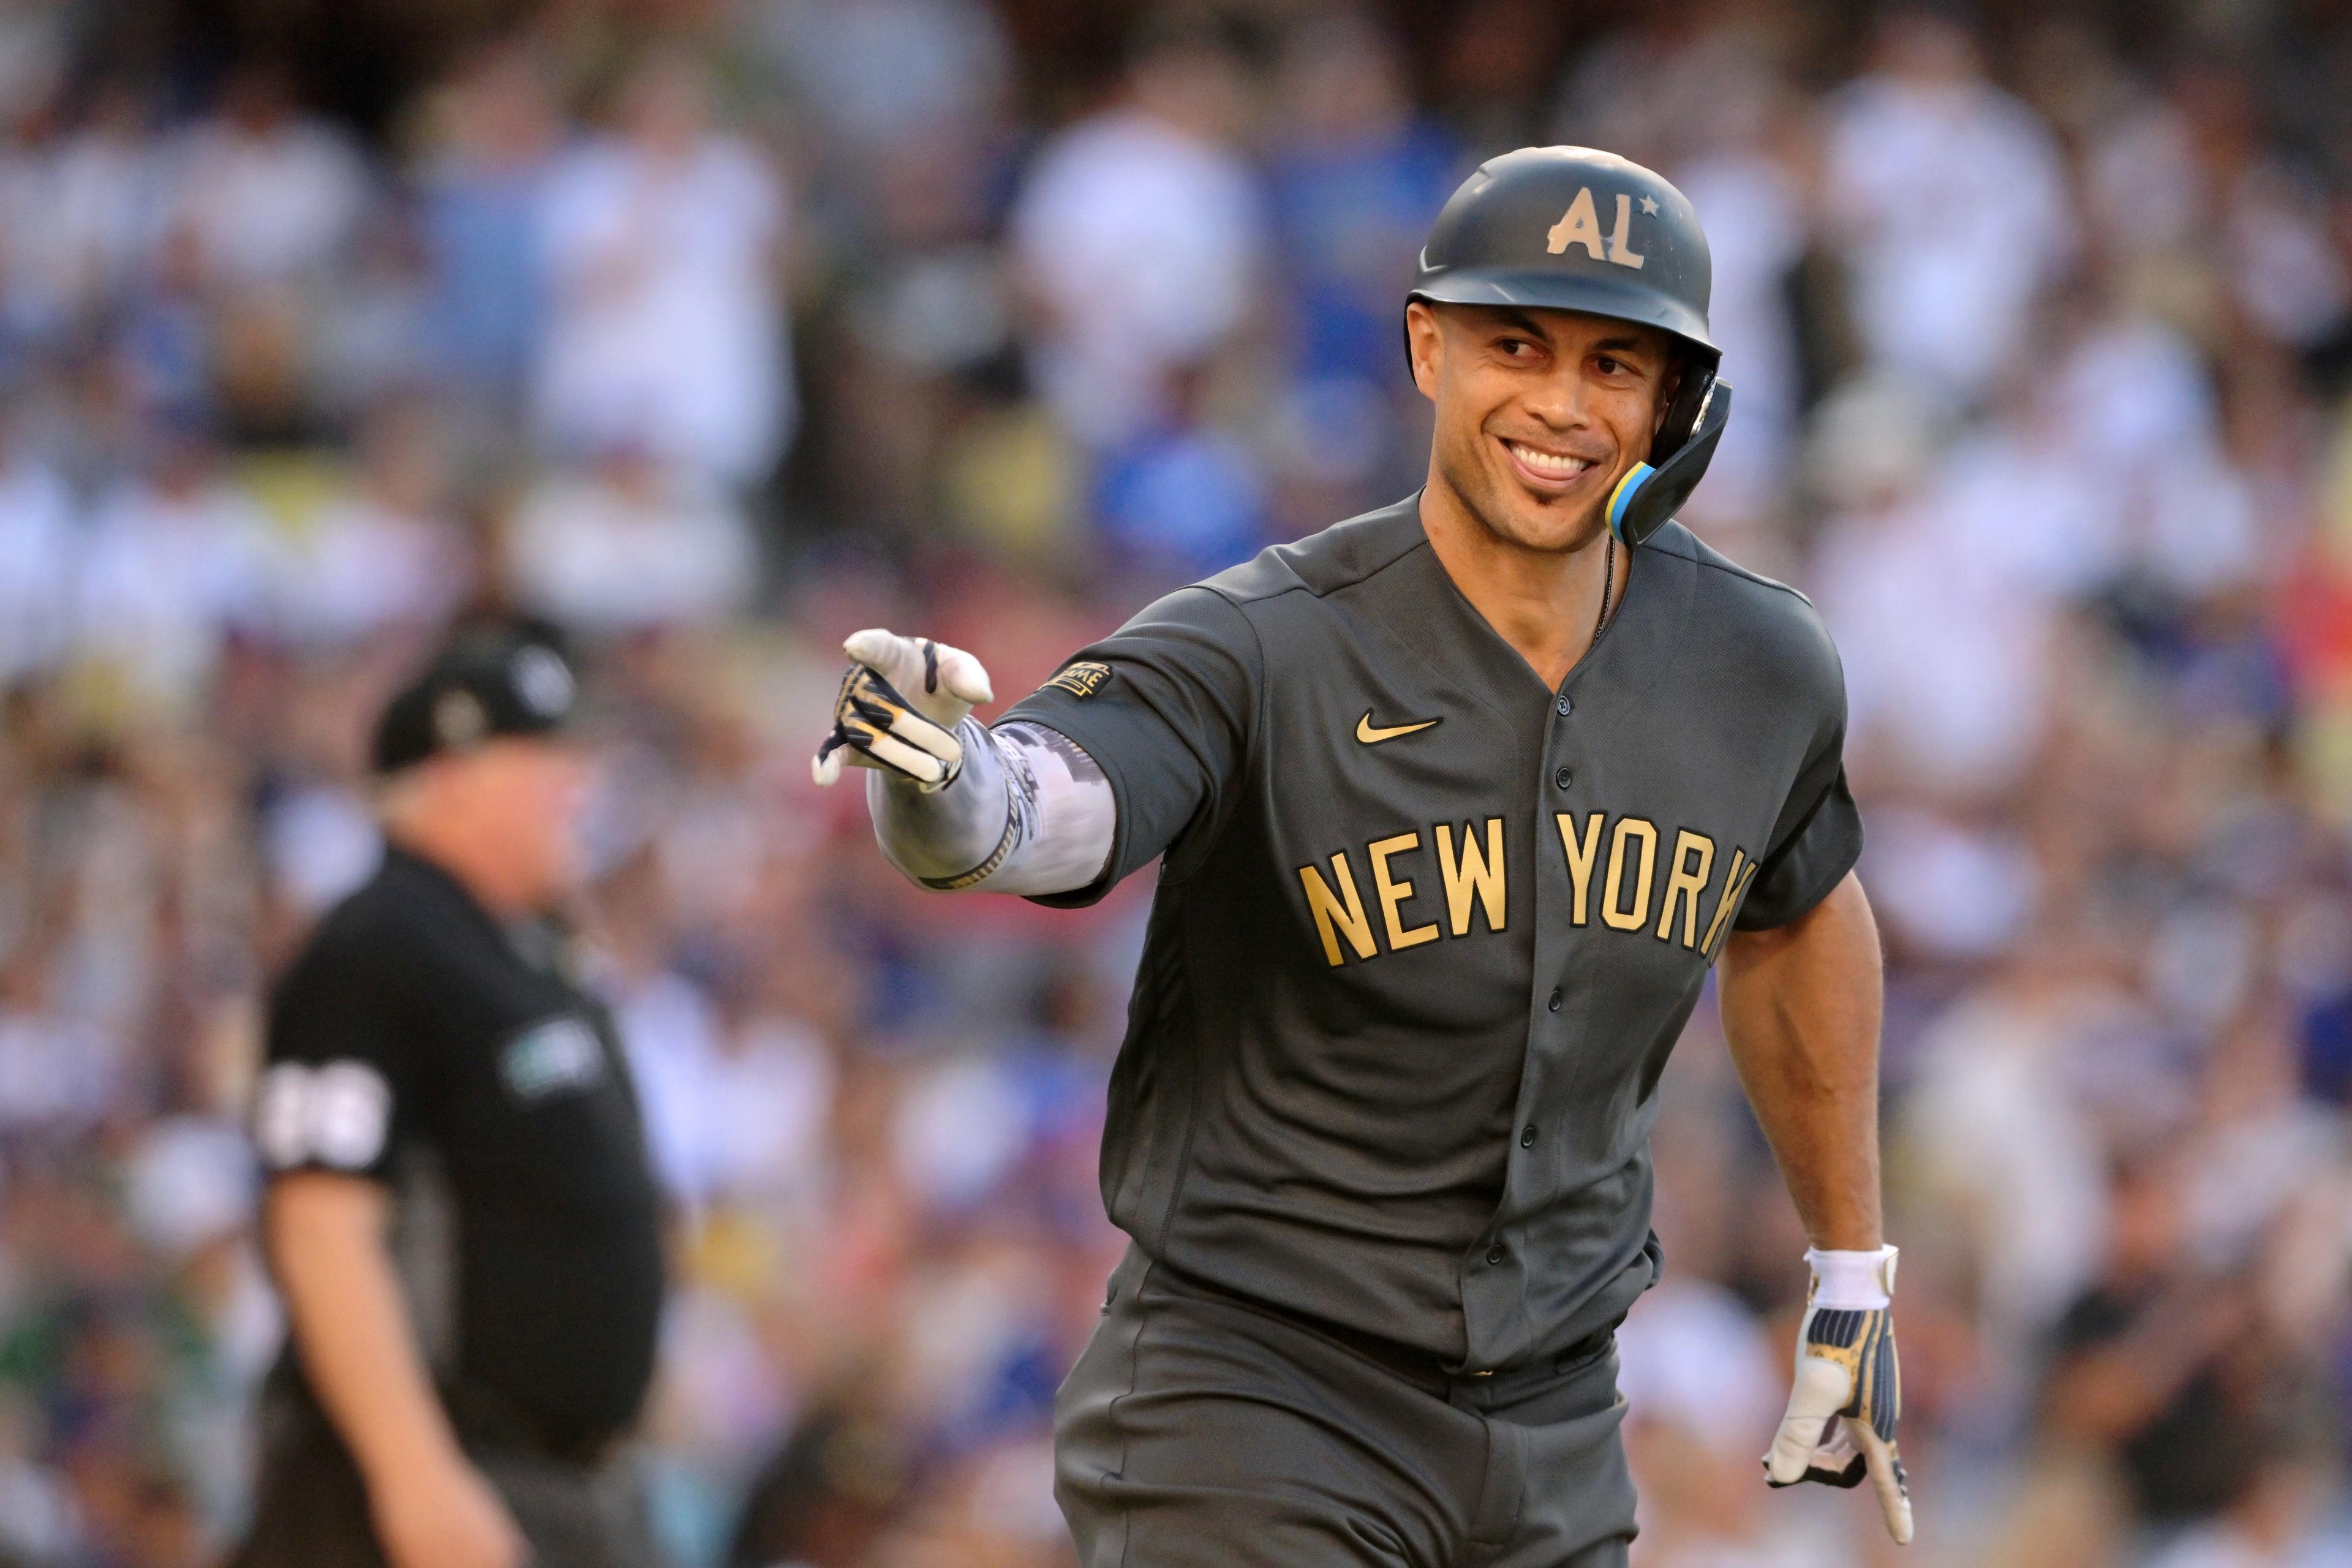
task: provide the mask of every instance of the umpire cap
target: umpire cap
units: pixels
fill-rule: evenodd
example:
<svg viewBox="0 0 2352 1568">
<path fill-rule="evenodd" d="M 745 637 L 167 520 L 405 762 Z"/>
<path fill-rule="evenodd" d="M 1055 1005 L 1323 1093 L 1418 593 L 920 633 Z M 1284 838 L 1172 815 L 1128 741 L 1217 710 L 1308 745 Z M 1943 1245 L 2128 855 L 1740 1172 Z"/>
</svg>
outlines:
<svg viewBox="0 0 2352 1568">
<path fill-rule="evenodd" d="M 457 751 L 495 737 L 546 734 L 566 728 L 574 715 L 577 681 L 558 637 L 548 628 L 523 623 L 474 628 L 458 633 L 385 707 L 374 730 L 373 764 L 378 774 L 393 773 L 439 754 Z"/>
<path fill-rule="evenodd" d="M 1707 324 L 1712 264 L 1704 233 L 1689 200 L 1660 174 L 1615 154 L 1586 147 L 1522 148 L 1486 161 L 1460 186 L 1442 209 L 1419 256 L 1408 299 L 1479 306 L 1565 309 L 1645 324 L 1666 331 L 1683 350 L 1683 376 L 1653 446 L 1652 459 L 1625 475 L 1607 506 L 1610 527 L 1633 545 L 1670 517 L 1696 486 L 1723 433 L 1731 391 L 1716 374 L 1721 358 Z"/>
</svg>

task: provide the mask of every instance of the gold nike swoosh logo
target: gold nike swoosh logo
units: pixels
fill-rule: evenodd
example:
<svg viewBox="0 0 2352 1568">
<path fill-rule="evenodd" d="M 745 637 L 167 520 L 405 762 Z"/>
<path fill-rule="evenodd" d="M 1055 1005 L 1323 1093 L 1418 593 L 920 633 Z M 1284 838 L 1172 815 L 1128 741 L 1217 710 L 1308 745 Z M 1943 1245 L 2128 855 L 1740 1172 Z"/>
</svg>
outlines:
<svg viewBox="0 0 2352 1568">
<path fill-rule="evenodd" d="M 1361 743 L 1373 744 L 1434 726 L 1441 721 L 1434 719 L 1387 728 L 1375 728 L 1371 722 L 1371 711 L 1368 710 L 1360 721 L 1354 737 Z"/>
</svg>

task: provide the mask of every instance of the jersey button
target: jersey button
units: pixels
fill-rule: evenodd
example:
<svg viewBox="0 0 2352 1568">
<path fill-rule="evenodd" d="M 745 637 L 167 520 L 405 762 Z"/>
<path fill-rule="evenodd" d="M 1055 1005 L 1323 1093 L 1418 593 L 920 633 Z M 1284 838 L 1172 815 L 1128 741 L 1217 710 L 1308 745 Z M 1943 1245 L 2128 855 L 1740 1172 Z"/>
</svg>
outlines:
<svg viewBox="0 0 2352 1568">
<path fill-rule="evenodd" d="M 1523 1129 L 1520 1134 L 1519 1142 L 1522 1148 L 1531 1147 L 1538 1139 L 1538 1129 L 1531 1124 Z"/>
<path fill-rule="evenodd" d="M 1558 788 L 1564 791 L 1570 788 L 1573 778 L 1572 770 L 1564 766 L 1557 771 L 1554 776 L 1554 783 Z"/>
<path fill-rule="evenodd" d="M 1490 1266 L 1502 1264 L 1506 1255 L 1504 1247 L 1499 1243 L 1490 1247 L 1486 1255 L 1486 1261 Z"/>
<path fill-rule="evenodd" d="M 1548 1009 L 1556 1013 L 1560 1010 L 1564 1000 L 1564 990 L 1556 987 L 1550 994 L 1548 1002 Z"/>
<path fill-rule="evenodd" d="M 1557 696 L 1555 704 L 1557 715 L 1563 718 L 1570 716 L 1572 711 L 1573 705 L 1571 700 L 1565 694 Z"/>
</svg>

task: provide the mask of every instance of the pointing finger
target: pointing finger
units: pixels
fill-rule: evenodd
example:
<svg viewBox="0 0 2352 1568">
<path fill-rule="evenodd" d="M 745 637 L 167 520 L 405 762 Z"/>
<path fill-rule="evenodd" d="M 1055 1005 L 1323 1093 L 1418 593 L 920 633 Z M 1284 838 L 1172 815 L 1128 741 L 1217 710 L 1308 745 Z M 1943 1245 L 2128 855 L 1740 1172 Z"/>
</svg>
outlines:
<svg viewBox="0 0 2352 1568">
<path fill-rule="evenodd" d="M 1881 1440 L 1865 1421 L 1855 1420 L 1848 1423 L 1864 1456 L 1867 1471 L 1880 1502 L 1890 1534 L 1898 1544 L 1908 1544 L 1913 1537 L 1913 1515 L 1904 1473 L 1895 1446 Z"/>
<path fill-rule="evenodd" d="M 908 646 L 908 640 L 884 628 L 867 628 L 852 634 L 843 644 L 844 653 L 853 660 L 891 675 L 903 661 Z"/>
</svg>

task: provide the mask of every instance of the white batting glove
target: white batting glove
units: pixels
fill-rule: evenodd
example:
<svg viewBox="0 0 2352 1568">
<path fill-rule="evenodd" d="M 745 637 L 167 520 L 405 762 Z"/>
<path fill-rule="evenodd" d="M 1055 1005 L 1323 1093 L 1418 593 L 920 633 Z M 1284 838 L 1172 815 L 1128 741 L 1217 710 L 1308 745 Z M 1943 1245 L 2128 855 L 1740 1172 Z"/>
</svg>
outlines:
<svg viewBox="0 0 2352 1568">
<path fill-rule="evenodd" d="M 1790 1405 L 1764 1462 L 1769 1484 L 1779 1488 L 1810 1480 L 1849 1489 L 1870 1478 L 1894 1541 L 1907 1545 L 1913 1535 L 1912 1510 L 1895 1438 L 1900 1406 L 1900 1380 L 1890 1308 L 1897 1249 L 1889 1246 L 1874 1252 L 1807 1252 L 1813 1277 L 1807 1310 L 1798 1334 L 1795 1373 Z"/>
<path fill-rule="evenodd" d="M 963 755 L 955 730 L 974 704 L 993 700 L 987 672 L 971 654 L 929 639 L 901 637 L 881 628 L 871 628 L 853 634 L 842 646 L 852 663 L 835 700 L 833 730 L 813 759 L 812 773 L 817 784 L 828 787 L 839 778 L 843 763 L 877 769 L 905 778 L 927 794 L 948 786 L 962 769 Z"/>
</svg>

